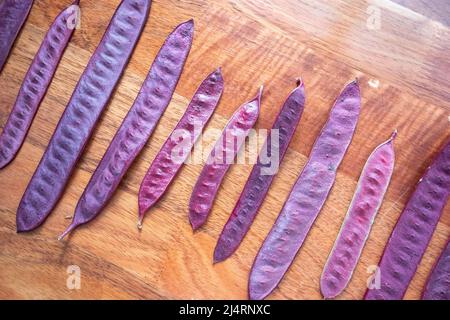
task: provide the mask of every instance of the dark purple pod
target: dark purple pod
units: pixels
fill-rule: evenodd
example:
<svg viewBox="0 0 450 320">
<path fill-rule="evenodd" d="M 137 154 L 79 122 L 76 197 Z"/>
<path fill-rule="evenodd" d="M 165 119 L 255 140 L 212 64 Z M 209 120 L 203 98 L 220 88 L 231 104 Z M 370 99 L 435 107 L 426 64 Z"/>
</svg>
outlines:
<svg viewBox="0 0 450 320">
<path fill-rule="evenodd" d="M 259 115 L 260 105 L 263 86 L 261 87 L 256 97 L 239 107 L 235 112 L 224 129 L 221 136 L 216 143 L 209 156 L 207 162 L 203 168 L 195 185 L 190 199 L 189 208 L 189 218 L 191 225 L 194 230 L 204 224 L 211 210 L 216 195 L 220 185 L 233 160 L 236 156 L 245 140 L 256 122 Z"/>
<path fill-rule="evenodd" d="M 359 85 L 355 81 L 348 84 L 336 101 L 332 109 L 328 120 L 318 137 L 313 147 L 308 161 L 291 191 L 285 204 L 274 225 L 265 240 L 256 257 L 250 273 L 249 284 L 249 299 L 263 299 L 275 289 L 292 263 L 327 198 L 334 183 L 338 168 L 352 139 L 359 116 L 361 104 Z"/>
<path fill-rule="evenodd" d="M 333 298 L 339 295 L 346 287 L 349 282 L 360 257 L 375 218 L 380 207 L 390 182 L 394 168 L 395 157 L 394 146 L 394 140 L 397 134 L 395 130 L 390 139 L 378 146 L 369 157 L 363 169 L 352 201 L 337 238 L 333 248 L 328 258 L 323 271 L 320 282 L 321 291 L 325 299 Z"/>
<path fill-rule="evenodd" d="M 33 4 L 33 0 L 4 0 L 0 2 L 0 72 L 1 72 L 16 38 L 24 24 L 27 18 Z"/>
<path fill-rule="evenodd" d="M 78 226 L 92 220 L 99 214 L 113 194 L 126 172 L 153 132 L 160 118 L 170 102 L 192 44 L 194 25 L 192 19 L 178 26 L 167 38 L 156 57 L 144 83 L 135 101 L 114 137 L 81 197 L 77 205 L 72 223 L 60 237 L 60 241 L 67 234 Z"/>
<path fill-rule="evenodd" d="M 446 245 L 441 254 L 436 264 L 431 272 L 426 284 L 423 292 L 422 299 L 427 300 L 450 300 L 450 237 Z"/>
<path fill-rule="evenodd" d="M 377 272 L 381 279 L 379 288 L 375 287 L 367 290 L 365 300 L 397 300 L 402 299 L 427 247 L 450 194 L 450 138 L 444 146 L 442 150 L 420 180 L 404 209 L 392 232 L 379 263 Z"/>
<path fill-rule="evenodd" d="M 131 55 L 149 15 L 151 0 L 123 0 L 114 15 L 99 45 L 90 60 L 78 83 L 72 96 L 58 124 L 47 148 L 24 194 L 17 211 L 16 222 L 18 232 L 30 231 L 38 227 L 50 213 L 61 196 L 69 178 L 97 122 L 102 111 L 106 105 Z"/>
<path fill-rule="evenodd" d="M 76 13 L 74 5 L 78 5 L 79 0 L 76 0 L 72 5 L 61 12 L 56 18 L 46 35 L 26 75 L 12 110 L 0 136 L 0 169 L 4 167 L 13 160 L 23 143 L 30 126 L 40 104 L 48 88 L 65 49 L 73 33 L 74 29 L 68 22 L 69 18 Z"/>
<path fill-rule="evenodd" d="M 201 83 L 184 114 L 173 131 L 164 144 L 152 163 L 141 184 L 139 192 L 139 218 L 138 227 L 142 227 L 142 221 L 146 212 L 153 205 L 157 202 L 167 189 L 189 155 L 191 150 L 201 133 L 204 127 L 209 120 L 217 106 L 223 91 L 224 85 L 221 70 L 218 69 L 212 73 Z"/>
<path fill-rule="evenodd" d="M 249 177 L 238 201 L 222 231 L 216 246 L 214 253 L 214 263 L 219 262 L 224 260 L 233 254 L 237 249 L 248 231 L 260 208 L 272 182 L 276 172 L 269 172 L 274 163 L 269 163 L 260 155 Z M 305 102 L 305 92 L 303 82 L 298 82 L 297 87 L 290 94 L 286 100 L 275 121 L 263 147 L 260 152 L 267 153 L 267 157 L 271 157 L 277 154 L 278 158 L 277 166 L 281 163 L 287 150 L 289 144 L 302 115 Z M 272 131 L 278 131 L 278 135 L 277 145 L 272 145 Z"/>
</svg>

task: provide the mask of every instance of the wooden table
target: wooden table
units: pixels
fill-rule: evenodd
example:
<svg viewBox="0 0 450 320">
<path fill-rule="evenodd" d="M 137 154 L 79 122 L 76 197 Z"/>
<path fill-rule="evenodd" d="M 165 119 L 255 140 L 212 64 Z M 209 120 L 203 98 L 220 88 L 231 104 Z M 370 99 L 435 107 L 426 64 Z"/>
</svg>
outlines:
<svg viewBox="0 0 450 320">
<path fill-rule="evenodd" d="M 44 225 L 33 233 L 15 234 L 15 213 L 22 195 L 81 74 L 120 0 L 81 1 L 82 15 L 81 29 L 77 30 L 65 54 L 23 146 L 13 163 L 0 172 L 0 298 L 65 298 L 246 299 L 249 270 L 256 253 L 278 214 L 336 97 L 345 84 L 357 76 L 360 80 L 363 98 L 362 115 L 352 144 L 339 170 L 336 183 L 327 202 L 290 270 L 270 299 L 320 299 L 319 282 L 321 272 L 350 202 L 362 167 L 373 148 L 388 137 L 396 127 L 400 132 L 396 141 L 397 161 L 393 179 L 352 280 L 341 299 L 360 299 L 365 291 L 369 265 L 376 265 L 392 229 L 412 189 L 450 132 L 450 6 L 443 0 L 428 1 L 378 0 L 367 1 L 239 0 L 155 0 L 142 37 L 119 85 L 76 169 L 61 200 Z M 254 95 L 261 84 L 265 85 L 261 115 L 256 128 L 269 128 L 287 94 L 294 88 L 296 77 L 302 76 L 306 85 L 307 102 L 303 117 L 278 174 L 252 227 L 237 253 L 224 263 L 212 265 L 212 253 L 219 234 L 241 191 L 252 165 L 233 165 L 221 187 L 210 218 L 206 226 L 194 235 L 187 219 L 187 205 L 193 187 L 202 165 L 185 165 L 158 206 L 148 214 L 142 232 L 137 231 L 137 192 L 142 178 L 155 155 L 184 111 L 197 86 L 206 75 L 218 66 L 222 66 L 226 85 L 223 99 L 207 128 L 222 128 L 235 109 Z M 196 20 L 196 31 L 193 47 L 172 101 L 147 145 L 122 182 L 116 194 L 101 216 L 87 226 L 79 228 L 68 240 L 59 243 L 56 239 L 69 223 L 77 201 L 112 137 L 132 103 L 163 40 L 177 24 L 192 17 Z M 4 125 L 26 71 L 53 17 L 72 0 L 36 0 L 26 24 L 0 77 L 0 125 Z M 430 269 L 450 233 L 450 203 L 446 208 L 418 270 L 406 294 L 407 299 L 418 298 Z M 68 267 L 78 265 L 81 272 L 81 288 L 72 290 L 67 287 Z"/>
</svg>

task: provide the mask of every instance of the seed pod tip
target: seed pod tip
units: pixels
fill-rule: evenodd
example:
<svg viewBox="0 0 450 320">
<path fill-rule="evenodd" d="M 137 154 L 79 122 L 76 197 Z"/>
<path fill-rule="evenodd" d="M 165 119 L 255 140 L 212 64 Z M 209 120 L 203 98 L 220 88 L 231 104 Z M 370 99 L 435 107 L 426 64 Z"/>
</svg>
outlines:
<svg viewBox="0 0 450 320">
<path fill-rule="evenodd" d="M 261 100 L 262 92 L 263 94 L 264 85 L 262 84 L 259 89 L 257 96 L 259 100 Z"/>
<path fill-rule="evenodd" d="M 398 131 L 399 130 L 395 129 L 392 134 L 391 136 L 391 140 L 393 140 L 397 137 L 398 133 Z"/>
</svg>

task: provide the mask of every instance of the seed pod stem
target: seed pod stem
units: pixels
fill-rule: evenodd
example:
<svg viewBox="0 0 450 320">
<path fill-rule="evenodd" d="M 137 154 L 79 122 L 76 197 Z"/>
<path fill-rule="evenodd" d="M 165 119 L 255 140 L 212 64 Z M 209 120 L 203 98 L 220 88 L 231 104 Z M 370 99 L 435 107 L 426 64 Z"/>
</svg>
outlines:
<svg viewBox="0 0 450 320">
<path fill-rule="evenodd" d="M 232 162 L 235 158 L 250 131 L 254 125 L 259 115 L 261 96 L 262 96 L 263 86 L 261 86 L 256 97 L 239 107 L 235 112 L 224 129 L 221 136 L 216 143 L 209 156 L 207 162 L 203 168 L 195 185 L 190 199 L 189 208 L 189 218 L 192 228 L 195 230 L 205 223 L 208 216 L 221 183 Z"/>
<path fill-rule="evenodd" d="M 139 192 L 139 216 L 138 227 L 142 225 L 143 218 L 145 214 L 161 197 L 165 192 L 188 157 L 194 145 L 217 106 L 223 91 L 224 84 L 220 68 L 209 75 L 201 84 L 194 95 L 185 112 L 175 128 L 162 147 L 152 163 L 141 184 Z M 183 135 L 180 142 L 180 133 Z"/>
<path fill-rule="evenodd" d="M 40 104 L 50 84 L 55 72 L 74 30 L 68 27 L 67 22 L 68 18 L 73 14 L 73 7 L 69 6 L 60 13 L 53 22 L 31 64 L 25 77 L 14 105 L 2 132 L 0 136 L 0 169 L 5 167 L 14 159 L 23 143 Z M 73 5 L 76 5 L 78 1 L 74 1 Z"/>
</svg>

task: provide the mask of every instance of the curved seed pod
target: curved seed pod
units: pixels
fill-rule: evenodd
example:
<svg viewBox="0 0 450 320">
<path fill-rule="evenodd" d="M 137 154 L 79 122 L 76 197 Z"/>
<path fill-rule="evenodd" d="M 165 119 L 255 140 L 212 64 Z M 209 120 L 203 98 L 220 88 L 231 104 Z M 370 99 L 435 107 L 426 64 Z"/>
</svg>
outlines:
<svg viewBox="0 0 450 320">
<path fill-rule="evenodd" d="M 263 86 L 262 85 L 256 97 L 239 107 L 235 112 L 224 129 L 221 136 L 216 143 L 209 156 L 207 162 L 203 168 L 195 185 L 190 199 L 189 208 L 189 220 L 194 230 L 204 224 L 213 204 L 216 194 L 221 183 L 233 160 L 239 151 L 245 139 L 254 125 L 259 115 L 260 105 Z"/>
<path fill-rule="evenodd" d="M 12 110 L 0 136 L 0 169 L 4 167 L 13 160 L 22 145 L 38 108 L 53 77 L 60 60 L 67 45 L 73 33 L 74 29 L 69 27 L 67 21 L 74 13 L 74 7 L 70 6 L 61 12 L 56 18 L 46 35 L 26 75 Z M 76 0 L 72 5 L 78 5 L 79 0 Z"/>
<path fill-rule="evenodd" d="M 365 299 L 396 300 L 402 299 L 422 257 L 427 247 L 450 193 L 450 140 L 448 140 L 440 153 L 419 181 L 413 193 L 396 224 L 382 255 L 377 272 L 381 278 L 381 288 L 366 290 Z"/>
<path fill-rule="evenodd" d="M 142 221 L 147 210 L 157 202 L 164 193 L 189 155 L 191 150 L 206 124 L 212 115 L 219 101 L 222 94 L 224 85 L 221 70 L 218 69 L 207 77 L 202 83 L 196 92 L 186 111 L 171 134 L 166 141 L 152 163 L 141 184 L 139 192 L 139 216 L 138 227 L 142 228 Z"/>
<path fill-rule="evenodd" d="M 336 101 L 331 111 L 328 121 L 322 130 L 313 147 L 308 161 L 298 179 L 294 185 L 285 204 L 274 225 L 266 238 L 255 259 L 249 278 L 249 299 L 263 299 L 274 290 L 290 266 L 327 198 L 336 177 L 336 172 L 349 145 L 353 136 L 360 113 L 360 93 L 358 83 L 355 81 L 348 84 Z"/>
<path fill-rule="evenodd" d="M 123 71 L 129 59 L 149 14 L 151 0 L 123 0 L 114 15 L 99 45 L 90 60 L 76 87 L 74 92 L 58 124 L 47 148 L 24 194 L 17 211 L 16 222 L 18 232 L 30 231 L 38 227 L 50 213 L 63 193 L 64 188 L 87 142 Z"/>
<path fill-rule="evenodd" d="M 370 232 L 371 227 L 378 211 L 381 206 L 383 199 L 390 182 L 394 167 L 395 157 L 393 142 L 397 134 L 396 130 L 389 140 L 378 146 L 369 157 L 363 169 L 357 186 L 356 191 L 336 241 L 325 265 L 320 284 L 322 293 L 325 298 L 333 298 L 340 294 L 345 288 L 350 280 Z"/>
<path fill-rule="evenodd" d="M 450 300 L 450 237 L 446 246 L 442 252 L 427 281 L 422 297 L 422 299 L 427 300 Z"/>
<path fill-rule="evenodd" d="M 33 0 L 4 0 L 0 2 L 0 72 L 1 72 L 16 38 L 29 14 L 31 8 L 33 4 Z"/>
<path fill-rule="evenodd" d="M 98 215 L 112 196 L 126 172 L 149 138 L 171 99 L 192 44 L 194 26 L 192 19 L 178 26 L 167 38 L 155 59 L 144 83 L 135 101 L 114 137 L 81 197 L 77 205 L 72 223 L 59 238 L 61 240 L 64 236 L 77 227 L 90 221 Z"/>
<path fill-rule="evenodd" d="M 218 240 L 214 253 L 214 263 L 223 261 L 234 253 L 247 233 L 268 191 L 274 177 L 276 173 L 265 173 L 274 163 L 268 163 L 262 159 L 260 155 L 255 166 L 254 166 L 238 201 Z M 302 115 L 305 101 L 305 95 L 304 84 L 299 80 L 297 87 L 289 95 L 275 121 L 263 147 L 260 152 L 267 152 L 267 157 L 271 157 L 277 153 L 278 159 L 277 166 L 281 163 L 287 150 L 289 144 Z M 278 130 L 279 137 L 276 141 L 277 145 L 272 145 L 272 131 Z"/>
</svg>

